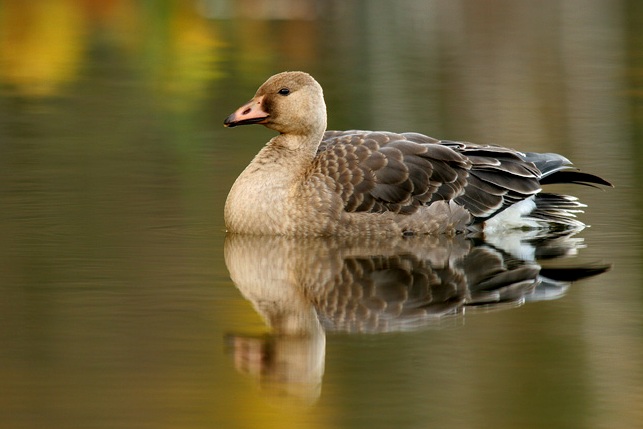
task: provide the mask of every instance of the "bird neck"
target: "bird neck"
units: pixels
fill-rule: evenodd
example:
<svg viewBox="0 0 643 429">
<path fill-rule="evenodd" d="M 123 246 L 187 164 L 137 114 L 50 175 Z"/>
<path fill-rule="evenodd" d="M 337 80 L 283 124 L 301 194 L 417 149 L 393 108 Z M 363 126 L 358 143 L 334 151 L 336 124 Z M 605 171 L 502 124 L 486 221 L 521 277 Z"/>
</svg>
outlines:
<svg viewBox="0 0 643 429">
<path fill-rule="evenodd" d="M 307 164 L 311 162 L 315 156 L 325 130 L 323 129 L 320 131 L 318 130 L 304 134 L 295 134 L 291 133 L 281 134 L 275 137 L 270 141 L 265 149 L 271 152 L 277 152 L 286 159 L 290 159 L 295 158 Z"/>
</svg>

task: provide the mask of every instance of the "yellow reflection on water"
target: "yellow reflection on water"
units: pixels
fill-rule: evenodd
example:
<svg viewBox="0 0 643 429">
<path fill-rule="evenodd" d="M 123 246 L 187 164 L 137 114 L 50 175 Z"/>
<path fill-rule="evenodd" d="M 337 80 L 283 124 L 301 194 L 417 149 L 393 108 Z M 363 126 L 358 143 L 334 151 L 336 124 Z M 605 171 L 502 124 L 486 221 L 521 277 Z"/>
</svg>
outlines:
<svg viewBox="0 0 643 429">
<path fill-rule="evenodd" d="M 26 96 L 40 97 L 53 95 L 61 85 L 73 79 L 77 74 L 83 51 L 82 42 L 86 24 L 79 6 L 79 2 L 72 0 L 29 2 L 19 1 L 7 1 L 0 11 L 0 79 L 14 87 L 18 92 Z"/>
<path fill-rule="evenodd" d="M 152 5 L 125 0 L 90 2 L 79 0 L 48 0 L 36 2 L 13 0 L 0 7 L 0 80 L 18 94 L 27 97 L 47 97 L 59 95 L 66 85 L 80 79 L 84 67 L 91 59 L 96 44 L 105 41 L 125 54 L 129 61 L 138 65 L 155 89 L 177 97 L 172 99 L 172 108 L 185 107 L 201 96 L 208 81 L 221 75 L 217 67 L 221 55 L 218 51 L 223 45 L 215 33 L 215 27 L 199 14 L 192 2 L 159 2 Z"/>
</svg>

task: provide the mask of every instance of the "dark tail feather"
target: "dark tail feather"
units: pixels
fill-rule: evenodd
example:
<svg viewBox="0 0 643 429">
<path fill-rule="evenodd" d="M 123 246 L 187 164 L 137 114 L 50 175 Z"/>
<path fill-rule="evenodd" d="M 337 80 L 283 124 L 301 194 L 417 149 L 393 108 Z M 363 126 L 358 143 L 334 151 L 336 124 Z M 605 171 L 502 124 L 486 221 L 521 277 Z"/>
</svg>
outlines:
<svg viewBox="0 0 643 429">
<path fill-rule="evenodd" d="M 600 266 L 579 267 L 549 268 L 542 268 L 539 275 L 556 281 L 571 282 L 595 276 L 603 273 L 611 269 L 611 265 L 598 265 Z"/>
<path fill-rule="evenodd" d="M 582 172 L 572 167 L 572 163 L 568 159 L 561 155 L 553 153 L 540 153 L 528 152 L 523 154 L 522 158 L 526 161 L 531 162 L 539 169 L 542 175 L 539 181 L 541 185 L 569 183 L 579 184 L 596 187 L 598 185 L 613 187 L 611 183 L 604 179 L 593 174 Z"/>
<path fill-rule="evenodd" d="M 571 183 L 595 187 L 598 185 L 613 187 L 611 183 L 600 177 L 592 174 L 570 169 L 565 169 L 561 170 L 555 171 L 547 175 L 543 175 L 539 182 L 541 185 Z"/>
</svg>

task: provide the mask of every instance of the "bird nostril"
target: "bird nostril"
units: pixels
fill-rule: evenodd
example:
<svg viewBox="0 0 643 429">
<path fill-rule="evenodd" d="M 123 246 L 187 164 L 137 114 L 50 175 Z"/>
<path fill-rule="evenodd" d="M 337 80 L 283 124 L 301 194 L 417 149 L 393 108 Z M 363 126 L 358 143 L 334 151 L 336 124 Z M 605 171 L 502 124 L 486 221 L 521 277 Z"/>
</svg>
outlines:
<svg viewBox="0 0 643 429">
<path fill-rule="evenodd" d="M 248 112 L 249 114 L 251 110 L 252 109 L 248 108 L 246 109 L 241 113 L 244 115 L 248 114 Z"/>
</svg>

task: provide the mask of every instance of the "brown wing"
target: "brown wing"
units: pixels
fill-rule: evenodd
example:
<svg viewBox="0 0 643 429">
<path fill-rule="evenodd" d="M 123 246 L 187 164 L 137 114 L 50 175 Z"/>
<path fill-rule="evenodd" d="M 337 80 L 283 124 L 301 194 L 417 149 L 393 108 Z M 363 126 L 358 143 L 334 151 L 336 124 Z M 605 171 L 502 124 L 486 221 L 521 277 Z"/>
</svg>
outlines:
<svg viewBox="0 0 643 429">
<path fill-rule="evenodd" d="M 438 200 L 449 200 L 461 195 L 466 184 L 470 162 L 463 156 L 449 147 L 437 144 L 437 140 L 418 134 L 399 134 L 382 132 L 356 131 L 337 132 L 331 130 L 325 134 L 313 167 L 314 170 L 332 178 L 348 212 L 383 212 L 388 211 L 407 214 L 415 212 L 419 206 Z"/>
<path fill-rule="evenodd" d="M 396 133 L 361 131 L 327 131 L 318 152 L 314 168 L 333 179 L 348 212 L 358 211 L 412 213 L 421 205 L 440 200 L 452 200 L 468 209 L 475 218 L 482 221 L 513 204 L 539 192 L 541 172 L 533 163 L 524 159 L 524 155 L 511 149 L 493 146 L 481 146 L 462 142 L 442 141 L 417 133 Z"/>
<path fill-rule="evenodd" d="M 514 204 L 536 194 L 541 191 L 540 179 L 542 174 L 535 164 L 525 159 L 523 154 L 510 148 L 495 146 L 484 146 L 460 142 L 442 141 L 441 144 L 454 149 L 469 159 L 472 165 L 464 193 L 456 198 L 455 202 L 467 208 L 477 219 L 486 219 Z"/>
</svg>

